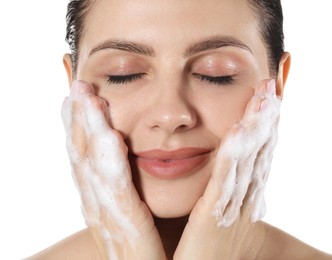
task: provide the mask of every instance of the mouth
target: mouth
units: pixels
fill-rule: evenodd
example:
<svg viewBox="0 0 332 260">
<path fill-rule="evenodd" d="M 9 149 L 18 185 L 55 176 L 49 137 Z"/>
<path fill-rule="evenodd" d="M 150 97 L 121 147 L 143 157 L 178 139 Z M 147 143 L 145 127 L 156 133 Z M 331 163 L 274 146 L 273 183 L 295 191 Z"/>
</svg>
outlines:
<svg viewBox="0 0 332 260">
<path fill-rule="evenodd" d="M 200 148 L 183 148 L 171 151 L 157 150 L 152 150 L 133 154 L 137 166 L 145 172 L 152 176 L 156 178 L 165 179 L 174 179 L 186 176 L 204 166 L 208 161 L 210 157 L 211 151 L 210 149 Z"/>
</svg>

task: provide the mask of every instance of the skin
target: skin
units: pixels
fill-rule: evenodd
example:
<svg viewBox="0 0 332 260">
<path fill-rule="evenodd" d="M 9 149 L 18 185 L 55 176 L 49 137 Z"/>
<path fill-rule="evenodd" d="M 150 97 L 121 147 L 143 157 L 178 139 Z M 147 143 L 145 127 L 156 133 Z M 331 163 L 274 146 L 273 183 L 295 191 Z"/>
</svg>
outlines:
<svg viewBox="0 0 332 260">
<path fill-rule="evenodd" d="M 257 29 L 257 23 L 246 1 L 221 0 L 197 1 L 133 1 L 116 1 L 98 0 L 88 16 L 79 54 L 77 74 L 73 75 L 69 55 L 64 56 L 64 62 L 72 88 L 70 97 L 64 102 L 63 114 L 71 163 L 81 196 L 89 229 L 81 232 L 31 259 L 157 259 L 275 259 L 301 259 L 330 258 L 290 236 L 260 221 L 252 223 L 250 219 L 259 206 L 258 183 L 265 183 L 275 142 L 275 130 L 264 137 L 256 137 L 255 132 L 269 115 L 268 129 L 277 129 L 279 106 L 288 72 L 290 59 L 287 52 L 281 57 L 278 74 L 271 83 L 266 50 Z M 165 180 L 154 178 L 136 166 L 134 160 L 126 160 L 128 155 L 153 149 L 174 150 L 182 147 L 200 147 L 209 149 L 208 161 L 201 167 L 180 178 Z M 120 154 L 119 162 L 126 166 L 122 174 L 109 178 L 114 173 L 103 168 L 103 160 L 97 153 L 102 150 L 99 140 L 116 141 L 114 154 Z M 113 210 L 108 208 L 100 199 L 103 191 L 110 191 L 120 212 L 128 216 L 137 236 L 126 238 L 126 228 L 112 218 Z M 151 49 L 149 55 L 111 48 L 100 49 L 100 43 L 110 39 L 136 43 Z M 249 152 L 241 152 L 238 160 L 233 160 L 235 151 L 225 152 L 226 143 L 242 141 L 243 135 L 249 141 L 257 142 Z M 231 37 L 238 43 L 216 48 L 192 51 L 198 42 Z M 107 75 L 126 75 L 142 73 L 143 77 L 125 84 L 108 84 Z M 200 74 L 212 77 L 234 75 L 234 81 L 227 85 L 217 85 L 201 79 Z M 238 196 L 236 184 L 232 185 L 230 194 L 227 185 L 232 173 L 246 189 L 242 195 Z M 269 152 L 268 163 L 258 171 L 263 152 Z M 90 174 L 104 181 L 101 187 L 85 178 Z M 115 181 L 122 180 L 127 186 L 122 191 L 113 186 Z M 123 238 L 105 240 L 104 231 Z M 104 156 L 113 156 L 106 148 Z M 232 172 L 230 165 L 236 166 L 237 172 Z M 230 220 L 226 225 L 223 220 L 226 215 Z M 73 83 L 73 77 L 82 81 Z"/>
<path fill-rule="evenodd" d="M 76 81 L 73 85 L 70 97 L 65 100 L 63 107 L 63 116 L 67 134 L 67 145 L 75 176 L 81 195 L 87 224 L 91 227 L 104 259 L 161 259 L 165 258 L 164 251 L 161 240 L 146 206 L 141 202 L 132 182 L 128 163 L 125 157 L 127 150 L 121 137 L 118 133 L 109 127 L 108 120 L 108 108 L 105 101 L 94 95 L 94 91 L 91 85 L 81 81 Z M 230 226 L 238 216 L 238 209 L 241 205 L 236 204 L 237 199 L 242 204 L 243 198 L 246 194 L 246 188 L 240 197 L 235 185 L 229 185 L 228 179 L 232 176 L 231 165 L 237 165 L 235 175 L 241 185 L 249 186 L 244 179 L 252 179 L 248 201 L 242 208 L 244 219 L 249 220 L 249 213 L 259 191 L 255 186 L 260 187 L 266 177 L 263 177 L 265 172 L 266 159 L 252 152 L 253 148 L 249 147 L 246 152 L 238 154 L 240 160 L 234 160 L 234 153 L 232 144 L 252 139 L 257 152 L 265 145 L 264 151 L 265 157 L 269 160 L 269 147 L 274 147 L 275 139 L 270 137 L 278 118 L 280 101 L 275 92 L 275 81 L 266 84 L 262 84 L 248 105 L 243 120 L 232 128 L 225 139 L 230 141 L 224 143 L 219 150 L 209 183 L 204 194 L 196 204 L 190 217 L 175 253 L 174 258 L 181 259 L 208 257 L 210 259 L 219 256 L 230 257 L 229 253 L 233 256 L 234 252 L 229 252 L 222 247 L 215 251 L 205 249 L 197 252 L 207 252 L 200 256 L 193 248 L 203 248 L 207 246 L 211 247 L 211 242 L 204 245 L 201 241 L 214 241 L 216 245 L 227 240 L 218 232 L 221 226 Z M 258 129 L 267 118 L 271 119 L 265 132 Z M 254 171 L 247 171 L 242 169 L 252 169 L 255 162 L 255 168 L 260 168 L 260 173 L 254 175 Z M 165 243 L 166 255 L 170 258 L 173 253 L 173 249 L 167 248 Z M 242 239 L 249 230 L 241 227 L 240 232 Z M 258 142 L 254 129 L 259 130 L 262 142 Z M 211 213 L 217 209 L 218 214 L 214 220 Z M 117 167 L 108 167 L 114 163 L 118 166 L 123 165 L 118 172 Z M 200 239 L 196 240 L 194 234 L 200 234 Z M 228 142 L 232 145 L 229 151 Z M 227 225 L 223 223 L 227 218 Z M 210 225 L 212 229 L 205 229 Z M 253 201 L 249 198 L 254 195 Z M 235 191 L 229 193 L 230 189 Z"/>
<path fill-rule="evenodd" d="M 154 215 L 162 217 L 178 217 L 189 213 L 205 189 L 213 166 L 213 159 L 222 139 L 229 127 L 241 119 L 245 108 L 260 81 L 270 78 L 265 47 L 261 41 L 257 42 L 260 36 L 256 28 L 257 23 L 244 1 L 226 2 L 230 10 L 224 8 L 225 1 L 210 1 L 202 6 L 199 1 L 193 2 L 188 10 L 186 1 L 170 5 L 166 0 L 153 5 L 135 1 L 98 1 L 87 18 L 87 26 L 82 43 L 78 61 L 77 78 L 88 82 L 95 86 L 98 96 L 107 101 L 111 108 L 111 125 L 123 135 L 130 152 L 135 153 L 153 149 L 174 150 L 180 147 L 201 147 L 211 149 L 211 161 L 188 178 L 170 182 L 151 179 L 142 173 L 139 175 L 140 183 L 139 189 L 144 200 L 148 204 Z M 251 51 L 242 48 L 228 47 L 207 51 L 183 59 L 185 51 L 193 44 L 216 36 L 233 36 L 246 44 Z M 147 57 L 110 49 L 97 52 L 89 56 L 92 49 L 100 43 L 109 39 L 118 39 L 136 42 L 151 46 L 155 51 L 155 57 Z M 236 86 L 230 88 L 216 87 L 196 79 L 192 74 L 196 73 L 214 76 L 229 74 L 238 74 Z M 141 72 L 148 74 L 143 79 L 123 87 L 119 86 L 110 87 L 105 79 L 108 74 L 140 73 Z M 241 18 L 234 19 L 232 13 L 242 11 Z M 239 31 L 237 26 L 228 25 L 242 23 L 244 28 Z M 195 19 L 198 9 L 201 13 L 201 19 Z M 107 26 L 101 26 L 108 18 Z M 160 17 L 156 22 L 155 13 Z M 173 204 L 174 200 L 182 203 Z M 218 12 L 210 12 L 218 8 Z M 97 31 L 92 28 L 102 28 Z M 191 193 L 182 193 L 186 190 Z M 283 86 L 279 86 L 280 92 Z"/>
</svg>

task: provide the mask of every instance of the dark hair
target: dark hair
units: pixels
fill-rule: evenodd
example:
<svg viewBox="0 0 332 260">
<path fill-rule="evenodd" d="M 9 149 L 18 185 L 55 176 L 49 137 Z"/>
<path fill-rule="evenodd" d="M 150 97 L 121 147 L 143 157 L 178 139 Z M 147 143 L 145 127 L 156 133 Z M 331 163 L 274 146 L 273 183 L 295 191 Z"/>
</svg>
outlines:
<svg viewBox="0 0 332 260">
<path fill-rule="evenodd" d="M 282 8 L 280 0 L 247 0 L 255 15 L 259 22 L 259 29 L 262 36 L 262 39 L 267 49 L 268 54 L 270 74 L 274 76 L 278 71 L 279 60 L 284 50 L 283 16 Z M 67 23 L 66 40 L 69 45 L 71 54 L 71 58 L 73 66 L 73 75 L 76 74 L 78 56 L 80 44 L 83 34 L 86 17 L 90 9 L 96 0 L 70 0 L 68 4 L 66 19 Z"/>
<path fill-rule="evenodd" d="M 269 66 L 270 74 L 274 76 L 278 73 L 279 61 L 284 51 L 284 44 L 283 21 L 283 13 L 281 4 L 280 0 L 248 0 L 251 7 L 259 23 L 259 29 L 264 43 L 267 49 L 268 56 L 269 62 Z"/>
<path fill-rule="evenodd" d="M 76 74 L 78 55 L 80 47 L 80 42 L 83 36 L 84 28 L 86 17 L 95 0 L 70 0 L 67 7 L 66 21 L 67 25 L 66 30 L 66 41 L 69 45 L 72 64 L 73 70 L 73 75 Z"/>
</svg>

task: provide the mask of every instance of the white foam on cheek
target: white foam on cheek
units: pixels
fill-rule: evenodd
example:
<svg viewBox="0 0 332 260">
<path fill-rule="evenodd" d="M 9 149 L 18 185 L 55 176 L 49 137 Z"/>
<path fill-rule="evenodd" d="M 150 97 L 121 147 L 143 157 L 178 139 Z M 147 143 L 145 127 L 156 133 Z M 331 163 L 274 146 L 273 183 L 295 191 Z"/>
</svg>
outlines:
<svg viewBox="0 0 332 260">
<path fill-rule="evenodd" d="M 277 131 L 273 129 L 276 125 L 280 110 L 280 99 L 274 96 L 267 97 L 268 103 L 267 107 L 261 111 L 247 114 L 240 123 L 245 129 L 230 137 L 224 142 L 217 155 L 217 160 L 224 158 L 228 158 L 238 163 L 246 160 L 254 154 L 256 159 L 257 154 L 260 150 Z M 258 169 L 254 169 L 254 173 L 252 173 L 253 165 L 241 165 L 241 171 L 251 175 L 249 176 L 238 175 L 236 171 L 230 171 L 223 185 L 222 193 L 215 205 L 213 214 L 218 222 L 218 226 L 230 226 L 236 218 L 232 215 L 223 216 L 225 208 L 230 200 L 238 203 L 247 190 L 249 184 L 253 179 L 256 183 L 260 183 L 252 193 L 257 196 L 252 196 L 252 200 L 256 204 L 252 213 L 251 221 L 255 221 L 264 216 L 265 212 L 265 205 L 263 195 L 266 179 L 266 173 L 269 172 L 274 145 L 266 148 L 265 152 L 271 154 L 267 161 L 261 160 Z M 231 213 L 238 215 L 238 211 L 232 211 Z M 243 182 L 249 183 L 243 186 Z M 254 164 L 255 160 L 251 163 Z"/>
</svg>

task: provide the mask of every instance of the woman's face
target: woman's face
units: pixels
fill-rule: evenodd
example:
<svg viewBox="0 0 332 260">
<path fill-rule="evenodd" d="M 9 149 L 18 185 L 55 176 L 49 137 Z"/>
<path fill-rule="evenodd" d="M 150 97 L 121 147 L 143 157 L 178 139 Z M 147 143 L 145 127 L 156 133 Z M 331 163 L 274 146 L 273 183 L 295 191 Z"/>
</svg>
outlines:
<svg viewBox="0 0 332 260">
<path fill-rule="evenodd" d="M 246 0 L 208 0 L 204 1 L 192 0 L 160 0 L 156 1 L 144 0 L 97 0 L 86 19 L 83 36 L 79 52 L 77 72 L 76 78 L 92 83 L 95 87 L 97 95 L 109 102 L 112 127 L 121 132 L 129 149 L 129 155 L 135 184 L 142 198 L 157 217 L 176 217 L 188 214 L 204 191 L 212 171 L 216 152 L 230 126 L 240 120 L 247 104 L 259 82 L 270 77 L 266 50 L 258 30 L 258 24 Z"/>
</svg>

